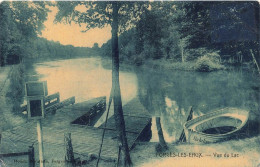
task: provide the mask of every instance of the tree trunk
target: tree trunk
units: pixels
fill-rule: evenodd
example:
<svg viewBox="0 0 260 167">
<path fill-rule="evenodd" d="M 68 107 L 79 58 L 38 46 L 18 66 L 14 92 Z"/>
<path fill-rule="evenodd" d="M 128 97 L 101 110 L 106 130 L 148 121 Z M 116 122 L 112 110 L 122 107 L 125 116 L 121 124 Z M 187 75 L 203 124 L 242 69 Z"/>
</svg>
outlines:
<svg viewBox="0 0 260 167">
<path fill-rule="evenodd" d="M 159 139 L 159 143 L 161 147 L 162 151 L 164 151 L 168 149 L 167 145 L 164 138 L 162 129 L 160 119 L 160 117 L 156 117 L 156 123 L 158 134 Z"/>
<path fill-rule="evenodd" d="M 184 49 L 182 45 L 181 47 L 181 51 L 182 63 L 186 62 L 185 61 L 184 56 Z"/>
<path fill-rule="evenodd" d="M 119 145 L 121 148 L 121 158 L 122 156 L 120 163 L 124 166 L 132 166 L 127 140 L 126 136 L 125 127 L 125 121 L 124 121 L 122 105 L 120 88 L 119 79 L 119 59 L 118 38 L 118 11 L 119 9 L 118 2 L 113 2 L 112 5 L 113 9 L 112 18 L 113 19 L 112 24 L 112 85 L 113 93 L 114 111 L 115 125 L 118 132 L 118 139 Z"/>
</svg>

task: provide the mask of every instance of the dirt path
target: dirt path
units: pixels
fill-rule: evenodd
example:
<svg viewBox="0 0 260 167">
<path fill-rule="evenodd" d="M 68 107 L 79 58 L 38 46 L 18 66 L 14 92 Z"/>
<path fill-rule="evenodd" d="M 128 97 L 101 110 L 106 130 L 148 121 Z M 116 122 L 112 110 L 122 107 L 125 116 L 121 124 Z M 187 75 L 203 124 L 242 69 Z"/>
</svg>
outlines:
<svg viewBox="0 0 260 167">
<path fill-rule="evenodd" d="M 9 66 L 7 67 L 1 67 L 0 70 L 0 131 L 2 131 L 9 127 L 10 126 L 8 122 L 5 117 L 4 112 L 11 109 L 6 105 L 6 97 L 7 89 L 9 84 L 8 81 L 9 81 L 8 77 L 10 70 L 11 72 L 11 67 Z"/>
<path fill-rule="evenodd" d="M 154 145 L 155 147 L 155 143 L 143 143 L 135 148 L 132 152 L 132 159 L 135 163 L 135 166 L 142 167 L 150 167 L 154 166 L 163 167 L 176 167 L 174 166 L 183 167 L 233 167 L 258 167 L 260 164 L 259 136 L 255 137 L 240 140 L 232 140 L 220 143 L 211 144 L 203 145 L 181 144 L 169 144 L 169 150 L 164 153 L 159 154 L 155 152 Z"/>
<path fill-rule="evenodd" d="M 168 142 L 169 150 L 163 153 L 156 153 L 155 148 L 156 143 L 138 143 L 134 149 L 130 152 L 132 161 L 134 167 L 260 167 L 260 156 L 259 143 L 260 137 L 258 136 L 241 140 L 232 140 L 220 143 L 211 144 L 203 145 L 196 145 L 184 143 L 181 144 L 169 143 Z M 103 160 L 99 166 L 114 167 L 116 163 L 110 162 L 104 162 Z M 88 162 L 86 166 L 91 167 L 96 165 L 96 160 Z"/>
</svg>

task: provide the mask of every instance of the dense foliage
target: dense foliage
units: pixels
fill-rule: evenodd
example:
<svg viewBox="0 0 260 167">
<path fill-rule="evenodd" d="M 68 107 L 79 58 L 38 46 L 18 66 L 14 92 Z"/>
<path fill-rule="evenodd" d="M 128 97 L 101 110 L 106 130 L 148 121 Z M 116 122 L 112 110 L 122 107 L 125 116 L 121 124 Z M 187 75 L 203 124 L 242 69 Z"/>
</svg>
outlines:
<svg viewBox="0 0 260 167">
<path fill-rule="evenodd" d="M 31 44 L 34 39 L 36 39 L 38 34 L 40 34 L 42 29 L 44 28 L 43 23 L 47 18 L 47 14 L 48 10 L 45 6 L 45 2 L 9 2 L 5 1 L 0 4 L 0 30 L 1 28 L 0 35 L 0 61 L 1 67 L 7 63 L 17 63 L 21 61 L 25 56 L 31 54 Z"/>
<path fill-rule="evenodd" d="M 151 2 L 150 7 L 143 11 L 140 19 L 133 28 L 121 34 L 119 38 L 120 52 L 120 60 L 126 62 L 137 65 L 144 64 L 149 60 L 155 60 L 162 59 L 172 63 L 183 62 L 198 62 L 194 68 L 199 70 L 201 65 L 208 65 L 204 68 L 221 68 L 220 63 L 235 63 L 252 62 L 252 56 L 249 50 L 252 50 L 255 56 L 259 54 L 259 2 Z M 110 47 L 111 43 L 109 41 L 101 47 L 103 56 L 111 53 Z M 214 59 L 217 55 L 219 61 L 210 61 Z"/>
<path fill-rule="evenodd" d="M 132 2 L 122 3 L 123 7 L 119 13 L 119 27 L 120 31 L 119 42 L 120 61 L 126 62 L 131 64 L 140 65 L 155 60 L 166 61 L 170 63 L 182 63 L 184 67 L 189 63 L 197 64 L 190 69 L 200 69 L 200 65 L 206 65 L 206 68 L 221 67 L 220 64 L 252 63 L 252 52 L 259 63 L 259 21 L 259 2 L 249 2 Z M 101 49 L 94 45 L 94 49 L 73 47 L 72 45 L 64 46 L 57 42 L 49 41 L 38 37 L 44 27 L 43 22 L 47 19 L 48 9 L 45 5 L 52 5 L 46 2 L 5 2 L 0 3 L 0 65 L 19 63 L 25 58 L 31 58 L 44 59 L 82 57 L 85 55 L 95 55 L 100 54 L 104 56 L 111 56 L 111 40 L 104 44 Z M 111 23 L 111 5 L 107 2 L 97 2 L 99 8 L 93 7 L 89 13 L 81 13 L 77 10 L 67 9 L 66 6 L 84 6 L 84 3 L 78 1 L 76 2 L 57 3 L 58 7 L 65 9 L 56 16 L 57 21 L 61 21 L 66 16 L 68 22 L 75 21 L 84 26 L 88 29 L 94 27 L 103 27 Z M 219 61 L 209 61 L 213 59 L 207 56 L 219 54 Z M 101 15 L 95 15 L 96 12 Z"/>
<path fill-rule="evenodd" d="M 49 41 L 43 38 L 38 37 L 45 26 L 43 24 L 47 17 L 49 10 L 47 5 L 51 5 L 51 3 L 43 2 L 9 2 L 5 1 L 0 4 L 0 65 L 3 66 L 6 64 L 16 64 L 22 62 L 24 58 L 29 59 L 34 59 L 41 60 L 63 58 L 69 58 L 82 57 L 86 55 L 93 55 L 97 53 L 89 48 L 79 47 L 75 47 L 71 45 L 66 46 L 62 45 L 58 42 Z"/>
</svg>

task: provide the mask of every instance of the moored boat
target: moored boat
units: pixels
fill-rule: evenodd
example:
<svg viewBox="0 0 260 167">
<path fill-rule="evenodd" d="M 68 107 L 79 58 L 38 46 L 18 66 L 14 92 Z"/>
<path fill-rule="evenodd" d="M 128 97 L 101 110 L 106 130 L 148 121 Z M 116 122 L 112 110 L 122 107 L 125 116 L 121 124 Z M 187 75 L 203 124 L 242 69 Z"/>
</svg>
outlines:
<svg viewBox="0 0 260 167">
<path fill-rule="evenodd" d="M 248 120 L 249 115 L 249 111 L 236 108 L 224 108 L 198 117 L 189 121 L 187 121 L 184 125 L 184 130 L 187 142 L 192 143 L 201 144 L 218 142 L 226 140 L 231 138 L 232 137 L 245 126 Z"/>
</svg>

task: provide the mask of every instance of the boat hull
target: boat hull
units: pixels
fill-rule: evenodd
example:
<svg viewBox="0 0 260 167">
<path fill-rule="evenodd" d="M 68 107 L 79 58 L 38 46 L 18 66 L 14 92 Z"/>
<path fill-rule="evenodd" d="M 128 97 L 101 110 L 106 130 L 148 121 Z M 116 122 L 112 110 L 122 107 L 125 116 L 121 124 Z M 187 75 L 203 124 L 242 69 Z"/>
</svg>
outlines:
<svg viewBox="0 0 260 167">
<path fill-rule="evenodd" d="M 184 125 L 184 130 L 187 142 L 197 144 L 202 144 L 213 143 L 222 141 L 227 140 L 234 136 L 235 135 L 244 127 L 248 120 L 249 113 L 248 111 L 235 108 L 224 108 L 201 116 L 186 122 Z M 223 133 L 220 132 L 216 134 L 213 134 L 209 133 L 211 129 L 217 129 L 220 127 L 232 127 L 233 129 L 227 132 Z"/>
</svg>

